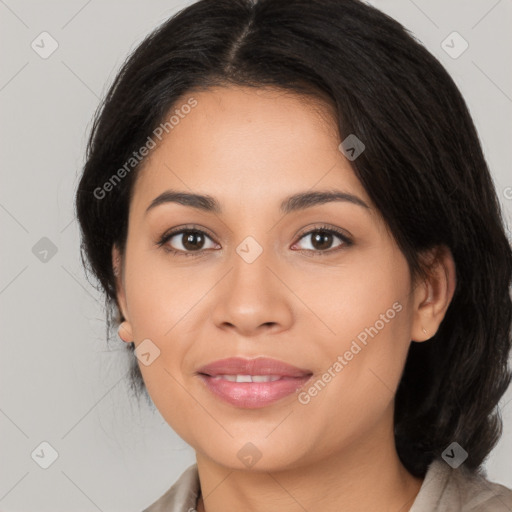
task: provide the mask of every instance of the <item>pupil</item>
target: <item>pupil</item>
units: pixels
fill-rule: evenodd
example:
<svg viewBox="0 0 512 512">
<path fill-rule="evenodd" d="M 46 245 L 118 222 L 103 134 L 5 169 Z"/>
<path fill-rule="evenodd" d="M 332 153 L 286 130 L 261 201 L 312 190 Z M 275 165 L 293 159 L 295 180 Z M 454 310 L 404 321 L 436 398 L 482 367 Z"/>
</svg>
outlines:
<svg viewBox="0 0 512 512">
<path fill-rule="evenodd" d="M 200 244 L 202 236 L 200 233 L 189 233 L 188 235 L 184 235 L 184 240 L 183 244 L 186 249 L 193 250 L 197 249 Z M 194 241 L 195 237 L 199 239 L 199 244 L 197 244 L 197 240 L 195 246 Z"/>
<path fill-rule="evenodd" d="M 320 250 L 329 248 L 330 245 L 332 240 L 332 234 L 328 233 L 322 233 L 324 234 L 317 232 L 313 237 L 313 246 L 318 249 Z M 320 247 L 317 246 L 320 245 Z"/>
</svg>

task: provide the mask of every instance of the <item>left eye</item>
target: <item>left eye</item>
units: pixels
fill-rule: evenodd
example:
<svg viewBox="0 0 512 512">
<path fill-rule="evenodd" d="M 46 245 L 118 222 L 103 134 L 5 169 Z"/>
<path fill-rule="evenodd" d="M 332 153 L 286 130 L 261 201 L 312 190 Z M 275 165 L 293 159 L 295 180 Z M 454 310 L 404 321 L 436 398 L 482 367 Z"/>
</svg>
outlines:
<svg viewBox="0 0 512 512">
<path fill-rule="evenodd" d="M 303 250 L 324 252 L 333 249 L 332 244 L 337 237 L 340 242 L 334 248 L 340 247 L 344 245 L 350 245 L 351 241 L 344 235 L 332 229 L 322 229 L 318 228 L 304 234 L 299 240 L 307 239 L 310 236 L 310 247 L 303 248 Z"/>
</svg>

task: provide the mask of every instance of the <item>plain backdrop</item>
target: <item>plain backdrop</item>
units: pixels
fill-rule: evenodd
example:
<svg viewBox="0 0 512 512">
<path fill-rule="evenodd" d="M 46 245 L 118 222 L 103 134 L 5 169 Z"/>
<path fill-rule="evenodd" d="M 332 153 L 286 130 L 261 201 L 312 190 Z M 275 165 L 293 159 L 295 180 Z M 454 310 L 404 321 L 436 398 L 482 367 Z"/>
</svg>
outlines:
<svg viewBox="0 0 512 512">
<path fill-rule="evenodd" d="M 140 410 L 129 395 L 126 375 L 129 359 L 122 341 L 106 346 L 103 300 L 87 281 L 80 262 L 78 227 L 74 217 L 73 202 L 93 113 L 128 53 L 155 27 L 191 2 L 171 0 L 103 0 L 0 0 L 0 37 L 2 64 L 0 69 L 1 151 L 0 221 L 2 238 L 0 281 L 1 347 L 0 370 L 0 510 L 9 512 L 140 511 L 166 491 L 187 466 L 195 462 L 194 451 L 174 433 L 158 413 L 142 403 Z M 512 209 L 511 129 L 512 107 L 511 46 L 512 0 L 376 0 L 370 2 L 405 25 L 446 67 L 461 90 L 473 116 L 509 223 Z M 504 425 L 503 438 L 486 463 L 489 478 L 512 488 L 512 388 L 502 400 Z M 45 59 L 40 55 L 57 44 L 56 50 Z M 46 470 L 40 465 L 46 461 L 58 456 Z"/>
</svg>

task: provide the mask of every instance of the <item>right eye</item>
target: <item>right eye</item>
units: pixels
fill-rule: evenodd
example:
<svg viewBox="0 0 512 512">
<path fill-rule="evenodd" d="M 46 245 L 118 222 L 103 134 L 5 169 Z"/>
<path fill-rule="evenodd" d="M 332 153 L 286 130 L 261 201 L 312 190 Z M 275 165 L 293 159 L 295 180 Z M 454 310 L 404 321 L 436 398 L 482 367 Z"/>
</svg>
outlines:
<svg viewBox="0 0 512 512">
<path fill-rule="evenodd" d="M 164 234 L 157 243 L 158 246 L 163 246 L 164 250 L 172 253 L 177 256 L 189 256 L 203 253 L 206 249 L 203 247 L 207 238 L 213 243 L 213 247 L 209 248 L 215 248 L 215 244 L 208 234 L 201 230 L 188 228 L 178 228 L 180 229 L 173 230 Z M 172 243 L 173 239 L 177 239 L 173 243 L 177 244 L 173 247 Z"/>
</svg>

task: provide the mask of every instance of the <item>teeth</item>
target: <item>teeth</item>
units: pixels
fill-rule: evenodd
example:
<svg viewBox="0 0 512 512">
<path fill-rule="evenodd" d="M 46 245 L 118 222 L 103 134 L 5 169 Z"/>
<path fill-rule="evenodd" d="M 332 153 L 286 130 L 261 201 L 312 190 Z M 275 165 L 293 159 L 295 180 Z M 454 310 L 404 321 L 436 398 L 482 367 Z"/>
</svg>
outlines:
<svg viewBox="0 0 512 512">
<path fill-rule="evenodd" d="M 282 379 L 281 378 L 280 376 L 266 375 L 255 375 L 253 376 L 252 377 L 252 382 L 272 382 L 278 380 Z"/>
<path fill-rule="evenodd" d="M 239 374 L 235 375 L 219 375 L 214 378 L 219 379 L 227 380 L 231 382 L 240 382 L 238 383 L 246 382 L 244 383 L 251 382 L 272 382 L 281 379 L 281 376 L 271 375 L 242 375 Z"/>
<path fill-rule="evenodd" d="M 249 375 L 239 375 L 237 374 L 235 378 L 236 382 L 252 382 L 252 377 Z"/>
</svg>

